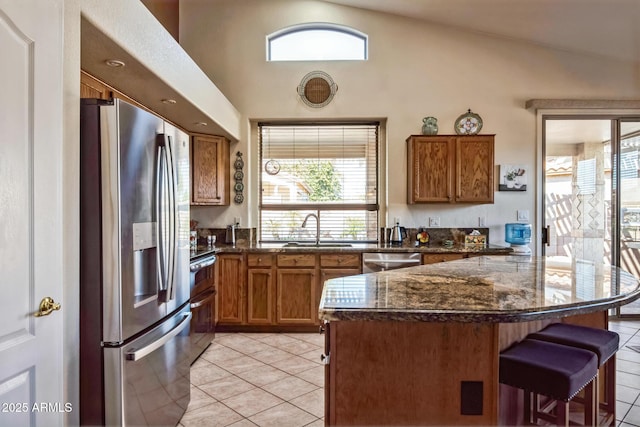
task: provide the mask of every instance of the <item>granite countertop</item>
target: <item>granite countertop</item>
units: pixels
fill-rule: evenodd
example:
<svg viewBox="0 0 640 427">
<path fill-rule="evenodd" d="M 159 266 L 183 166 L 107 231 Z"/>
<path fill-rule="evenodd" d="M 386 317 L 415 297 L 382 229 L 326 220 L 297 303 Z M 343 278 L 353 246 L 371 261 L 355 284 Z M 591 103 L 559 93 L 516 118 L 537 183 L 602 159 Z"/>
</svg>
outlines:
<svg viewBox="0 0 640 427">
<path fill-rule="evenodd" d="M 631 302 L 640 297 L 640 285 L 633 275 L 617 268 L 597 263 L 579 261 L 573 265 L 563 258 L 511 256 L 481 256 L 460 260 L 327 280 L 324 285 L 319 311 L 319 318 L 330 321 L 358 321 L 362 320 L 395 321 L 514 322 L 554 318 L 600 311 Z"/>
<path fill-rule="evenodd" d="M 396 246 L 380 244 L 353 244 L 349 246 L 334 246 L 330 244 L 317 246 L 314 245 L 304 246 L 285 247 L 284 244 L 273 243 L 257 244 L 247 244 L 241 242 L 235 245 L 219 244 L 215 246 L 223 253 L 241 253 L 245 252 L 254 253 L 278 253 L 301 252 L 338 252 L 342 253 L 383 252 L 393 252 L 404 253 L 408 252 L 429 253 L 455 253 L 489 255 L 504 255 L 512 253 L 512 248 L 504 246 L 491 244 L 484 246 L 476 246 L 454 245 L 451 247 L 445 247 L 441 245 L 432 245 L 416 246 L 407 244 L 400 246 Z"/>
</svg>

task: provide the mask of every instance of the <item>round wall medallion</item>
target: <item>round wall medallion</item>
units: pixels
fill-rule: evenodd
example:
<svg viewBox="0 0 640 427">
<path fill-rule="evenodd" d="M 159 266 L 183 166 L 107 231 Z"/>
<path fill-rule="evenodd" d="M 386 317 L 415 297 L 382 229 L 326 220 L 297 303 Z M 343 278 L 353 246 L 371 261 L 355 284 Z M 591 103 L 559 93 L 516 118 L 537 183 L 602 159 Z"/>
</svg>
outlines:
<svg viewBox="0 0 640 427">
<path fill-rule="evenodd" d="M 297 89 L 298 93 L 300 97 L 306 105 L 317 108 L 325 106 L 333 99 L 338 87 L 332 79 L 327 73 L 320 71 L 314 71 L 305 75 Z"/>
</svg>

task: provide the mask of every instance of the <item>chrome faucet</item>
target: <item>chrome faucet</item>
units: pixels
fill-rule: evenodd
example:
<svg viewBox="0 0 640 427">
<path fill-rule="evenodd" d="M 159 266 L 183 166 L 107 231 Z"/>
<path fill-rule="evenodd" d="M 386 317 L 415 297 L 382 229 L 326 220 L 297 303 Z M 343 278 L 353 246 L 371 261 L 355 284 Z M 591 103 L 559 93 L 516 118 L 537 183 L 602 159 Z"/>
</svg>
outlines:
<svg viewBox="0 0 640 427">
<path fill-rule="evenodd" d="M 319 244 L 320 236 L 320 224 L 319 215 L 313 214 L 315 213 L 310 213 L 305 217 L 303 222 L 302 224 L 302 228 L 306 227 L 308 219 L 313 216 L 316 220 L 316 237 L 315 242 L 317 246 Z"/>
</svg>

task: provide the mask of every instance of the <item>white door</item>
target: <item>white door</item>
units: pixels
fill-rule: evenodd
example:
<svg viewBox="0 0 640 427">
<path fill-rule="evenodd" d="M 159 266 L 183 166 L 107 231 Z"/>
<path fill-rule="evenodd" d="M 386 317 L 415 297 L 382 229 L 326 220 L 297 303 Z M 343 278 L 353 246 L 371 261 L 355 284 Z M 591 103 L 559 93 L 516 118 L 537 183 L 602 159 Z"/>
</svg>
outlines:
<svg viewBox="0 0 640 427">
<path fill-rule="evenodd" d="M 0 0 L 0 51 L 2 55 L 0 70 L 0 408 L 0 426 L 61 426 L 65 411 L 77 410 L 64 402 L 62 362 L 62 312 L 57 310 L 44 317 L 33 317 L 43 297 L 51 297 L 65 309 L 62 291 L 62 153 L 63 141 L 62 82 L 63 0 Z"/>
</svg>

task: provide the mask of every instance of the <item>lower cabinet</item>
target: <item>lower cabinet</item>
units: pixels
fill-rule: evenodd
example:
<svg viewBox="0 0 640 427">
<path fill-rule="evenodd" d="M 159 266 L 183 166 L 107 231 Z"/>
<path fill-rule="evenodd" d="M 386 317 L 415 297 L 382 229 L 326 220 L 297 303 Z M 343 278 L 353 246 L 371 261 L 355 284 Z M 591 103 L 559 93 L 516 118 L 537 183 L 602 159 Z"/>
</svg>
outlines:
<svg viewBox="0 0 640 427">
<path fill-rule="evenodd" d="M 316 255 L 304 253 L 277 254 L 276 300 L 276 323 L 280 325 L 294 325 L 315 324 L 318 316 L 316 297 L 317 278 Z"/>
<path fill-rule="evenodd" d="M 246 323 L 252 325 L 271 325 L 275 323 L 275 309 L 274 305 L 275 297 L 275 288 L 273 262 L 273 256 L 269 254 L 249 254 L 247 257 L 248 274 L 247 275 L 247 319 Z"/>
<path fill-rule="evenodd" d="M 317 305 L 315 300 L 317 281 L 317 274 L 315 268 L 278 268 L 277 273 L 277 285 L 276 296 L 277 300 L 276 309 L 276 323 L 280 325 L 291 324 L 314 324 L 318 316 Z"/>
<path fill-rule="evenodd" d="M 358 274 L 362 271 L 360 254 L 326 253 L 278 253 L 219 254 L 216 266 L 218 290 L 218 326 L 232 328 L 236 326 L 276 326 L 280 328 L 295 327 L 306 327 L 320 324 L 318 317 L 318 311 L 324 280 Z"/>
<path fill-rule="evenodd" d="M 245 320 L 245 301 L 246 285 L 245 281 L 246 273 L 243 254 L 220 254 L 215 265 L 217 274 L 216 275 L 218 306 L 218 322 L 222 324 L 242 324 Z"/>
<path fill-rule="evenodd" d="M 361 274 L 362 270 L 361 265 L 361 254 L 320 254 L 320 280 L 318 288 L 317 286 L 316 305 L 316 313 L 318 310 L 325 281 L 327 280 L 354 275 Z M 320 319 L 316 319 L 316 324 L 321 324 Z"/>
</svg>

